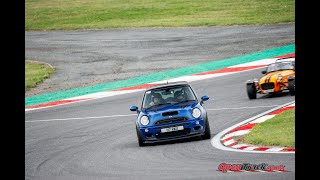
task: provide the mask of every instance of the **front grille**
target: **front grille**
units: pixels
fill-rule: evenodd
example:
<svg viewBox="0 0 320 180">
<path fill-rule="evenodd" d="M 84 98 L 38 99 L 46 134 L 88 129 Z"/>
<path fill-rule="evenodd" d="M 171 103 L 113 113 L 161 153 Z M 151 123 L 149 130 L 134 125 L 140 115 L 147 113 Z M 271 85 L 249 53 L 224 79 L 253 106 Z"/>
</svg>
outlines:
<svg viewBox="0 0 320 180">
<path fill-rule="evenodd" d="M 171 118 L 160 120 L 154 123 L 154 125 L 168 124 L 171 123 L 182 122 L 188 119 L 185 117 L 174 117 L 176 118 Z"/>
<path fill-rule="evenodd" d="M 263 90 L 272 89 L 274 88 L 274 83 L 263 83 L 265 84 L 261 84 L 261 87 Z"/>
<path fill-rule="evenodd" d="M 187 135 L 190 133 L 190 128 L 186 128 L 186 129 L 178 131 L 169 132 L 165 133 L 159 133 L 157 136 L 156 134 L 156 138 L 161 139 L 163 139 L 171 137 L 175 137 Z"/>
</svg>

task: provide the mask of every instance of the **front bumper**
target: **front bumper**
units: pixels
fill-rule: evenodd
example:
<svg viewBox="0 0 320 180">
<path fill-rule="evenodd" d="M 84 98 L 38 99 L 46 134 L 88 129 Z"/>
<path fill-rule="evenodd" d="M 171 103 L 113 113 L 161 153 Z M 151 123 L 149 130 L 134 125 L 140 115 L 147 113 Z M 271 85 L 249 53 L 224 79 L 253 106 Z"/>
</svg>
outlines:
<svg viewBox="0 0 320 180">
<path fill-rule="evenodd" d="M 200 136 L 204 134 L 205 130 L 204 124 L 205 124 L 203 119 L 192 119 L 194 120 L 189 120 L 182 122 L 177 123 L 165 124 L 157 125 L 148 127 L 143 127 L 139 128 L 141 134 L 143 139 L 144 139 L 145 143 L 150 143 L 159 142 L 189 138 L 197 136 Z M 184 128 L 183 130 L 161 133 L 161 129 L 164 128 L 172 127 L 176 127 L 177 126 L 183 126 Z M 145 132 L 146 128 L 148 129 L 148 132 Z"/>
</svg>

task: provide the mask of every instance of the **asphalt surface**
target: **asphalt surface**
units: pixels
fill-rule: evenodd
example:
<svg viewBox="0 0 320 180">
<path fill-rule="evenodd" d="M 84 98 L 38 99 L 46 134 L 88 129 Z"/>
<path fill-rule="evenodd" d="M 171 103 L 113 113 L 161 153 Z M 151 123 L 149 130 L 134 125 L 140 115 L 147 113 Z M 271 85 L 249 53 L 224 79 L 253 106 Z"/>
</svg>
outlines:
<svg viewBox="0 0 320 180">
<path fill-rule="evenodd" d="M 49 63 L 56 69 L 56 73 L 50 78 L 40 85 L 25 94 L 26 97 L 52 92 L 121 80 L 166 70 L 172 69 L 239 56 L 295 43 L 295 24 L 287 24 L 250 26 L 212 27 L 158 28 L 124 29 L 90 30 L 68 31 L 61 31 L 25 32 L 25 59 Z"/>
<path fill-rule="evenodd" d="M 152 146 L 142 147 L 138 146 L 135 130 L 135 114 L 128 110 L 130 105 L 141 105 L 142 92 L 121 95 L 54 107 L 25 112 L 25 179 L 244 179 L 248 180 L 265 179 L 295 179 L 295 154 L 269 154 L 245 153 L 219 150 L 213 147 L 209 140 L 194 139 L 187 141 L 168 143 L 163 143 Z M 212 136 L 233 125 L 251 117 L 283 104 L 294 101 L 295 97 L 286 93 L 275 97 L 270 97 L 258 95 L 258 99 L 250 100 L 246 96 L 245 80 L 261 76 L 261 69 L 215 78 L 192 82 L 191 84 L 198 96 L 207 95 L 211 98 L 205 104 L 208 114 Z M 230 163 L 240 164 L 245 163 L 258 164 L 265 163 L 271 165 L 284 165 L 289 172 L 251 172 L 223 173 L 217 170 L 220 163 Z M 51 120 L 53 121 L 34 122 L 38 120 Z M 129 115 L 125 116 L 109 117 L 113 115 Z M 93 118 L 103 116 L 103 118 Z"/>
</svg>

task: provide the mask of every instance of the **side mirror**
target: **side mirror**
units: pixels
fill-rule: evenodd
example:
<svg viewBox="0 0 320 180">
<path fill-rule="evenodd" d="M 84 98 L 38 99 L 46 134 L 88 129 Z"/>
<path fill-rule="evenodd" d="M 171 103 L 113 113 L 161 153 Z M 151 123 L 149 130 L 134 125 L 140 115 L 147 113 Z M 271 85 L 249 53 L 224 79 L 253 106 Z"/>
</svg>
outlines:
<svg viewBox="0 0 320 180">
<path fill-rule="evenodd" d="M 262 74 L 266 74 L 266 70 L 264 70 L 263 69 Z"/>
<path fill-rule="evenodd" d="M 201 97 L 201 102 L 200 103 L 201 105 L 205 103 L 203 102 L 206 101 L 210 98 L 206 95 L 205 95 Z"/>
<path fill-rule="evenodd" d="M 131 106 L 130 109 L 130 111 L 137 111 L 138 109 L 138 107 L 136 106 Z"/>
<path fill-rule="evenodd" d="M 202 101 L 206 101 L 210 98 L 206 95 L 205 95 L 201 97 Z"/>
</svg>

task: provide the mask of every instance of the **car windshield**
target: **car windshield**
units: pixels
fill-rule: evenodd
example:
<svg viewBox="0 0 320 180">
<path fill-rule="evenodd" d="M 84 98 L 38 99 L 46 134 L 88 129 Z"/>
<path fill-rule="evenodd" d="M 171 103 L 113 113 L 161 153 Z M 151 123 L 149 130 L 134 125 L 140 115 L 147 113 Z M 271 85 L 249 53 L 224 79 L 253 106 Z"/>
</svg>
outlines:
<svg viewBox="0 0 320 180">
<path fill-rule="evenodd" d="M 145 92 L 145 93 L 142 106 L 143 109 L 148 109 L 153 107 L 157 107 L 168 104 L 174 104 L 182 102 L 195 101 L 196 101 L 196 97 L 192 90 L 190 86 L 186 85 L 174 86 L 164 87 L 157 89 L 153 89 Z"/>
<path fill-rule="evenodd" d="M 294 64 L 293 62 L 278 62 L 280 63 L 276 63 L 270 64 L 267 68 L 267 72 L 277 71 L 282 70 L 295 69 Z"/>
</svg>

